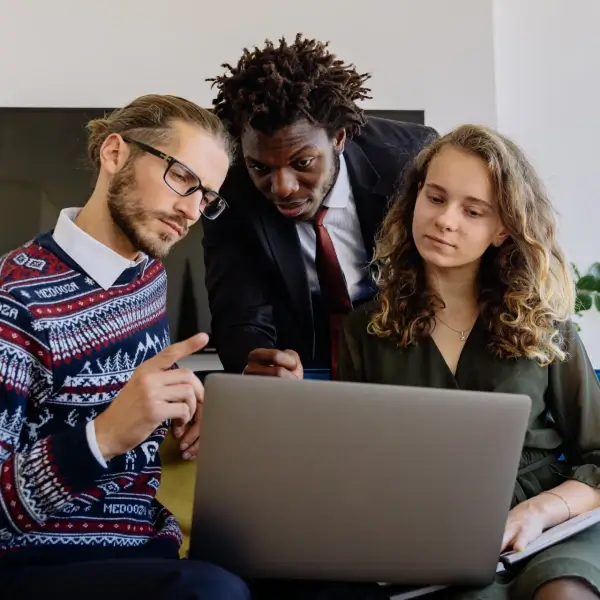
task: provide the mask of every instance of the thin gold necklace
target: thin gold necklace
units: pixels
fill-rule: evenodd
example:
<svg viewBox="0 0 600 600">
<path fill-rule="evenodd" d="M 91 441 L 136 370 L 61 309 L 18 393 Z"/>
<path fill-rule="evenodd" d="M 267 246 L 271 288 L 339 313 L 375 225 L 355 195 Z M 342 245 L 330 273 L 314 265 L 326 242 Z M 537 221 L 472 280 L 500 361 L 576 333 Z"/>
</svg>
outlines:
<svg viewBox="0 0 600 600">
<path fill-rule="evenodd" d="M 467 338 L 466 337 L 466 333 L 468 333 L 473 327 L 475 323 L 475 322 L 469 327 L 463 330 L 460 330 L 453 327 L 444 322 L 438 315 L 435 315 L 435 318 L 438 320 L 445 326 L 451 330 L 459 334 L 460 334 L 460 341 L 465 342 Z"/>
</svg>

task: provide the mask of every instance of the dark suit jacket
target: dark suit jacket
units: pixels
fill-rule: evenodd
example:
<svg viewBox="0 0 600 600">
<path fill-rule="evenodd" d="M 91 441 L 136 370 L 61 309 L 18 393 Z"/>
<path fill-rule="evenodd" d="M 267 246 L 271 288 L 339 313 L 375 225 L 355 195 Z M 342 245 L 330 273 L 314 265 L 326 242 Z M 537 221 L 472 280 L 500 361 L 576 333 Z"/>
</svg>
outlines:
<svg viewBox="0 0 600 600">
<path fill-rule="evenodd" d="M 315 353 L 315 331 L 311 298 L 295 222 L 282 216 L 253 185 L 242 159 L 231 167 L 221 192 L 231 207 L 214 221 L 203 220 L 206 283 L 212 320 L 212 339 L 226 371 L 241 372 L 246 365 L 248 353 L 255 348 L 290 348 L 298 352 L 304 365 L 310 365 Z M 346 143 L 344 152 L 367 255 L 371 260 L 374 244 L 374 238 L 386 211 L 388 200 L 406 167 L 422 148 L 438 136 L 435 130 L 424 126 L 370 117 L 362 132 Z"/>
</svg>

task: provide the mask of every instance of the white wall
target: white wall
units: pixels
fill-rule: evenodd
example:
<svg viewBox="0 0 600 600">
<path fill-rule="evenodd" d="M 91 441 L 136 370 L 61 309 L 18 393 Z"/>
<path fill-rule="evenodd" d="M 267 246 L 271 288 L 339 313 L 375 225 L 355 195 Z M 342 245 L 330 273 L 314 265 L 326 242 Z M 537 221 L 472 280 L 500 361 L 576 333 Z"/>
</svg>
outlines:
<svg viewBox="0 0 600 600">
<path fill-rule="evenodd" d="M 221 72 L 220 63 L 237 60 L 244 46 L 261 45 L 265 38 L 292 37 L 298 31 L 321 40 L 330 40 L 332 50 L 364 71 L 372 72 L 372 98 L 365 107 L 385 109 L 425 109 L 427 122 L 443 132 L 460 123 L 473 122 L 497 126 L 521 144 L 545 177 L 560 214 L 560 237 L 570 257 L 583 267 L 600 258 L 593 207 L 600 187 L 597 142 L 600 137 L 600 39 L 596 30 L 600 17 L 600 0 L 368 0 L 354 11 L 346 0 L 308 0 L 284 5 L 278 0 L 211 2 L 196 0 L 55 0 L 51 2 L 0 0 L 0 106 L 119 106 L 141 94 L 152 92 L 180 94 L 208 106 L 214 95 L 205 79 Z M 593 313 L 583 319 L 583 337 L 595 365 L 600 367 L 600 338 L 592 335 L 600 329 L 600 315 Z"/>
<path fill-rule="evenodd" d="M 498 128 L 521 144 L 545 179 L 560 216 L 560 239 L 570 259 L 583 268 L 600 259 L 599 213 L 600 193 L 600 38 L 597 31 L 600 20 L 600 0 L 494 0 L 495 66 Z M 600 314 L 592 310 L 582 321 L 582 337 L 595 367 L 600 368 Z"/>
<path fill-rule="evenodd" d="M 348 0 L 311 0 L 283 3 L 279 0 L 230 1 L 212 2 L 205 0 L 54 0 L 46 3 L 38 0 L 0 0 L 0 106 L 56 106 L 99 107 L 123 105 L 135 96 L 151 92 L 180 94 L 208 106 L 214 95 L 205 79 L 221 72 L 220 63 L 236 61 L 244 46 L 261 45 L 265 38 L 293 37 L 296 32 L 331 42 L 331 48 L 345 60 L 354 62 L 361 71 L 371 72 L 373 97 L 367 107 L 385 109 L 425 109 L 428 123 L 443 131 L 465 120 L 495 125 L 492 25 L 492 0 L 369 0 L 353 10 Z"/>
</svg>

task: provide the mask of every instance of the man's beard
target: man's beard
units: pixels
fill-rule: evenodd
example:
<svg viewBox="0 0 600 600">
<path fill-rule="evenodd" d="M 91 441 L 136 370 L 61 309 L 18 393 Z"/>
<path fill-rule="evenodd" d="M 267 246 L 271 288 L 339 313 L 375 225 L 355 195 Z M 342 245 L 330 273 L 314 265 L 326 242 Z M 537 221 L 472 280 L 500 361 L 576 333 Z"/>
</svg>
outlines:
<svg viewBox="0 0 600 600">
<path fill-rule="evenodd" d="M 187 222 L 183 217 L 148 211 L 144 208 L 142 199 L 136 196 L 136 181 L 133 163 L 129 161 L 111 180 L 108 187 L 107 200 L 109 211 L 115 224 L 136 250 L 158 259 L 165 259 L 175 242 L 172 237 L 167 234 L 151 234 L 146 226 L 154 221 L 161 220 L 178 224 L 183 232 L 179 240 L 187 234 L 188 227 Z"/>
<path fill-rule="evenodd" d="M 322 196 L 322 201 L 324 201 L 327 197 L 333 188 L 337 180 L 339 174 L 340 166 L 340 154 L 334 150 L 333 161 L 332 167 L 328 178 L 325 185 L 323 187 L 324 192 Z"/>
<path fill-rule="evenodd" d="M 338 178 L 340 167 L 340 154 L 334 150 L 333 158 L 329 173 L 320 187 L 320 191 L 313 196 L 313 200 L 311 210 L 305 214 L 300 215 L 296 220 L 303 221 L 307 221 L 313 219 L 333 188 Z"/>
</svg>

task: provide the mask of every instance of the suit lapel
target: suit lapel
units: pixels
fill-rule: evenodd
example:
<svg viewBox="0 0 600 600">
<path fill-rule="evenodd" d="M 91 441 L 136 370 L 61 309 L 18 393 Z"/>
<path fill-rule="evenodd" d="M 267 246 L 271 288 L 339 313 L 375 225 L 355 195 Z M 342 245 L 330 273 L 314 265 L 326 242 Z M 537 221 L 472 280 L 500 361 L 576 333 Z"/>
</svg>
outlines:
<svg viewBox="0 0 600 600">
<path fill-rule="evenodd" d="M 289 290 L 293 303 L 297 303 L 299 308 L 305 309 L 309 296 L 309 290 L 301 248 L 295 222 L 280 215 L 275 209 L 270 210 L 268 206 L 262 216 L 262 222 L 267 242 Z"/>
<path fill-rule="evenodd" d="M 368 259 L 372 259 L 374 247 L 374 240 L 382 220 L 385 215 L 388 203 L 388 198 L 393 192 L 393 186 L 381 179 L 363 151 L 356 143 L 351 140 L 347 144 L 344 154 L 346 161 L 355 204 Z"/>
<path fill-rule="evenodd" d="M 280 272 L 290 296 L 292 306 L 300 316 L 302 326 L 312 330 L 312 304 L 300 242 L 294 221 L 284 217 L 261 197 L 260 224 L 263 239 L 268 251 L 272 257 Z"/>
</svg>

